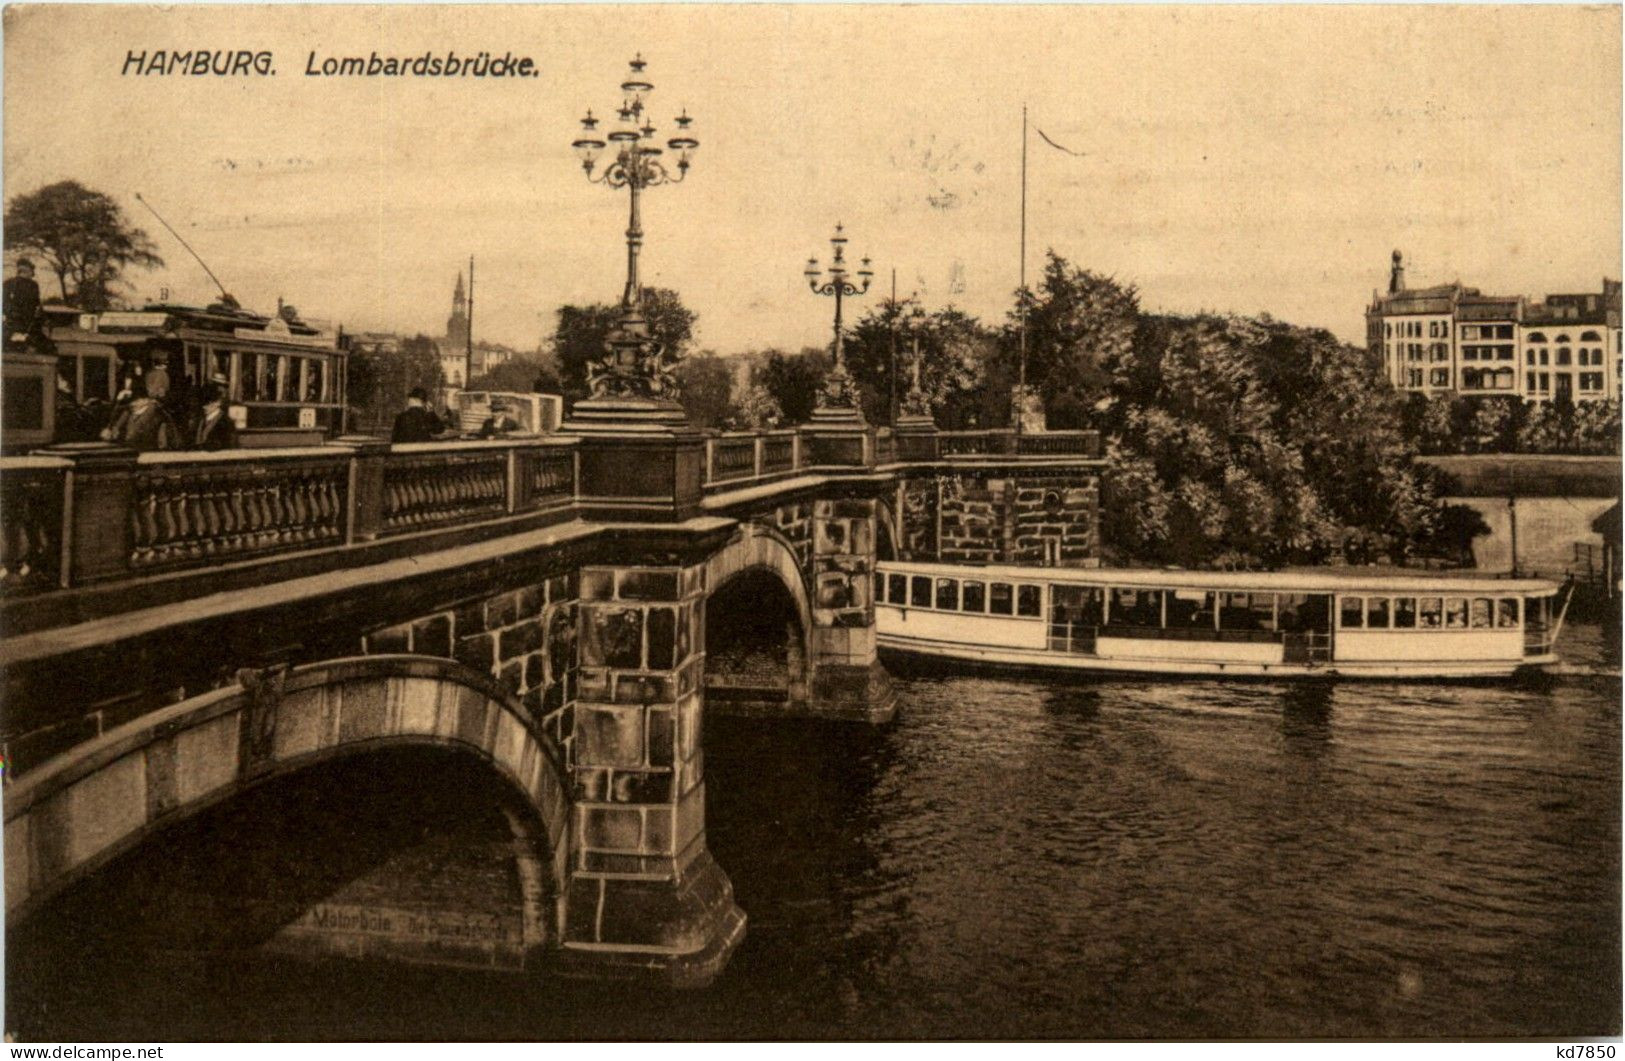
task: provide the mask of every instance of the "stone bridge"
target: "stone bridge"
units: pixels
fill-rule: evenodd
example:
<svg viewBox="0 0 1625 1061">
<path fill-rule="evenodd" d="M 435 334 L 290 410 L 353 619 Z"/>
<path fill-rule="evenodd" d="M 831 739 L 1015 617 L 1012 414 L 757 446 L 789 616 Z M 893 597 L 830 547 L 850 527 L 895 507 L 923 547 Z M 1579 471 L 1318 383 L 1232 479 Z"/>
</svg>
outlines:
<svg viewBox="0 0 1625 1061">
<path fill-rule="evenodd" d="M 396 445 L 350 437 L 318 448 L 148 455 L 97 444 L 62 446 L 0 461 L 0 524 L 6 917 L 16 933 L 100 879 L 130 873 L 144 851 L 163 850 L 189 821 L 344 761 L 382 772 L 406 753 L 473 770 L 505 830 L 512 888 L 481 931 L 400 897 L 342 909 L 309 896 L 277 909 L 246 942 L 308 953 L 543 969 L 585 976 L 657 975 L 679 984 L 703 984 L 718 972 L 745 930 L 728 878 L 706 849 L 703 722 L 707 701 L 760 714 L 885 723 L 896 710 L 891 684 L 876 654 L 871 578 L 877 557 L 1088 565 L 1097 559 L 1099 442 L 1094 434 L 797 429 L 748 434 L 580 435 L 501 441 Z M 747 697 L 708 668 L 744 629 L 782 631 L 770 697 Z"/>
</svg>

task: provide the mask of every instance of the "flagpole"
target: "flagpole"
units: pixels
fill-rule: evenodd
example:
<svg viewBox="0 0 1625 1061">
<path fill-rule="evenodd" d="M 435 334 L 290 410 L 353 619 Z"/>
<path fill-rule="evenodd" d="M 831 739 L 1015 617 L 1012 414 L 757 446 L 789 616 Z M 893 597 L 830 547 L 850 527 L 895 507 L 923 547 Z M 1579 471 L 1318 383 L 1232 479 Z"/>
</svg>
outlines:
<svg viewBox="0 0 1625 1061">
<path fill-rule="evenodd" d="M 467 319 L 464 384 L 465 390 L 472 381 L 473 375 L 472 371 L 474 358 L 473 337 L 474 291 L 474 257 L 470 254 L 469 263 L 469 274 L 468 293 L 466 309 Z"/>
<path fill-rule="evenodd" d="M 898 309 L 896 295 L 896 270 L 894 266 L 891 271 L 891 279 L 890 376 L 889 414 L 891 424 L 895 426 L 898 414 L 897 399 L 897 352 L 896 337 Z"/>
<path fill-rule="evenodd" d="M 1026 384 L 1026 325 L 1025 276 L 1027 221 L 1027 155 L 1028 125 L 1027 106 L 1023 104 L 1022 123 L 1020 234 L 1020 255 L 1018 299 L 1019 303 L 1020 358 L 1019 369 L 1019 385 L 1024 388 Z"/>
</svg>

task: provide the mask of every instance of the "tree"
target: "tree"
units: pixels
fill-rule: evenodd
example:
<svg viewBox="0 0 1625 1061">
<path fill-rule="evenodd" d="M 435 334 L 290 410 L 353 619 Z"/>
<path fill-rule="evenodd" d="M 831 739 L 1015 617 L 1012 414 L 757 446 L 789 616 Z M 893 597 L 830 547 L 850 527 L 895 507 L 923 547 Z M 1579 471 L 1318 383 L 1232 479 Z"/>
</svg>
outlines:
<svg viewBox="0 0 1625 1061">
<path fill-rule="evenodd" d="M 129 224 L 117 202 L 72 180 L 58 182 L 8 201 L 4 221 L 7 249 L 36 254 L 57 278 L 62 298 L 95 313 L 107 308 L 125 270 L 132 266 L 159 267 L 164 264 L 146 232 Z"/>
<path fill-rule="evenodd" d="M 560 307 L 553 343 L 564 396 L 571 403 L 588 397 L 587 366 L 605 355 L 604 341 L 622 313 L 620 305 L 594 304 L 582 307 L 570 305 Z M 644 312 L 652 337 L 664 345 L 668 354 L 679 358 L 686 353 L 697 317 L 683 305 L 677 292 L 663 288 L 649 288 L 644 290 Z"/>
<path fill-rule="evenodd" d="M 514 357 L 497 365 L 469 382 L 466 389 L 473 391 L 492 391 L 514 393 L 530 393 L 538 389 L 550 393 L 560 393 L 561 385 L 556 365 L 552 358 L 537 353 Z"/>
<path fill-rule="evenodd" d="M 907 304 L 887 301 L 873 308 L 858 321 L 844 347 L 847 366 L 858 383 L 865 402 L 865 412 L 872 423 L 890 423 L 893 326 L 896 330 L 896 395 L 900 407 L 912 386 L 912 363 L 916 336 L 921 363 L 921 385 L 934 417 L 943 426 L 959 426 L 981 403 L 981 391 L 997 352 L 996 337 L 972 317 L 952 306 L 915 318 L 910 316 Z M 1007 390 L 1002 399 L 1008 404 Z"/>
<path fill-rule="evenodd" d="M 377 432 L 386 429 L 395 414 L 403 408 L 411 390 L 420 387 L 434 396 L 443 383 L 438 346 L 430 337 L 421 334 L 401 341 L 396 349 L 378 351 L 352 350 L 347 360 L 347 392 L 351 406 L 359 413 L 356 427 Z"/>
<path fill-rule="evenodd" d="M 759 369 L 758 380 L 782 411 L 784 423 L 791 425 L 804 423 L 809 420 L 829 366 L 828 356 L 822 351 L 815 348 L 806 348 L 801 353 L 792 355 L 777 351 L 768 352 L 766 363 Z"/>
<path fill-rule="evenodd" d="M 1131 355 L 1140 312 L 1135 288 L 1072 265 L 1051 249 L 1038 292 L 1018 292 L 1018 306 L 1011 313 L 1002 338 L 1001 355 L 1013 365 L 1019 363 L 1019 323 L 1021 303 L 1026 303 L 1027 383 L 1042 393 L 1052 428 L 1088 428 L 1091 410 L 1109 395 L 1122 364 Z"/>
<path fill-rule="evenodd" d="M 700 355 L 688 358 L 676 367 L 676 374 L 680 387 L 679 399 L 691 424 L 700 429 L 722 429 L 730 426 L 734 416 L 732 397 L 734 371 L 731 364 L 709 351 Z"/>
</svg>

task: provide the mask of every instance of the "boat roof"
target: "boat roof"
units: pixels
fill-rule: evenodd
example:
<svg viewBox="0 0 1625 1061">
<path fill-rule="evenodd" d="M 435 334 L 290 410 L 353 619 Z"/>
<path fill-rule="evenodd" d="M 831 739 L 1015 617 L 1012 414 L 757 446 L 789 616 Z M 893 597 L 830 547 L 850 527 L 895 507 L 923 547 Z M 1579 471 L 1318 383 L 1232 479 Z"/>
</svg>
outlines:
<svg viewBox="0 0 1625 1061">
<path fill-rule="evenodd" d="M 1560 584 L 1548 579 L 1498 577 L 1491 574 L 1467 574 L 1457 571 L 1431 571 L 1392 567 L 1359 567 L 1353 566 L 1294 568 L 1275 571 L 1219 571 L 1142 568 L 1069 568 L 1008 565 L 964 565 L 886 561 L 881 566 L 888 572 L 1003 581 L 1038 581 L 1133 588 L 1213 589 L 1229 592 L 1306 592 L 1416 594 L 1441 593 L 1519 594 L 1555 594 Z"/>
</svg>

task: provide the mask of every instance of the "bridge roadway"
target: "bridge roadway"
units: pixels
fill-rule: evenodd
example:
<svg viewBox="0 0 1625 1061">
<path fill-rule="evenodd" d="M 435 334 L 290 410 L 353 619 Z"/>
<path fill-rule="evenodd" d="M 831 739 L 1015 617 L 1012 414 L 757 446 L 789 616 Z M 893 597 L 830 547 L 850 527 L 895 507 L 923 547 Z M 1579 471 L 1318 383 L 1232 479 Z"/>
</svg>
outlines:
<svg viewBox="0 0 1625 1061">
<path fill-rule="evenodd" d="M 427 747 L 484 764 L 512 838 L 517 892 L 509 931 L 485 939 L 438 916 L 403 918 L 358 911 L 291 911 L 275 938 L 306 953 L 545 969 L 585 976 L 655 975 L 688 986 L 714 978 L 745 931 L 727 876 L 705 849 L 702 733 L 707 600 L 743 574 L 772 577 L 794 603 L 785 714 L 883 724 L 896 710 L 890 682 L 875 653 L 872 567 L 877 557 L 1071 564 L 1097 563 L 1100 440 L 1092 433 L 951 432 L 823 427 L 741 434 L 591 435 L 395 446 L 363 437 L 302 449 L 140 455 L 104 444 L 66 445 L 0 461 L 0 703 L 6 772 L 4 841 L 7 928 L 21 929 L 62 896 L 204 810 L 333 761 Z"/>
</svg>

